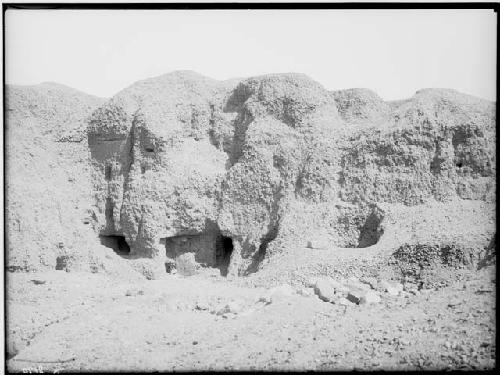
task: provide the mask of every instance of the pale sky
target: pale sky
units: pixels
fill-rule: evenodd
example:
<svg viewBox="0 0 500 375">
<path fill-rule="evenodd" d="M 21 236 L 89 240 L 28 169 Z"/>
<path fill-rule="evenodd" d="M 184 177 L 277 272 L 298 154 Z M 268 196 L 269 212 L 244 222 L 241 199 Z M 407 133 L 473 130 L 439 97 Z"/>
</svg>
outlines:
<svg viewBox="0 0 500 375">
<path fill-rule="evenodd" d="M 214 10 L 197 11 L 169 10 L 8 10 L 5 16 L 6 38 L 5 44 L 6 82 L 12 84 L 35 84 L 47 81 L 58 82 L 96 96 L 109 97 L 136 81 L 178 70 L 191 70 L 216 79 L 224 79 L 282 72 L 300 72 L 308 75 L 330 90 L 359 87 L 370 88 L 387 100 L 409 98 L 419 89 L 428 87 L 450 88 L 492 100 L 496 98 L 496 14 L 491 10 Z"/>
</svg>

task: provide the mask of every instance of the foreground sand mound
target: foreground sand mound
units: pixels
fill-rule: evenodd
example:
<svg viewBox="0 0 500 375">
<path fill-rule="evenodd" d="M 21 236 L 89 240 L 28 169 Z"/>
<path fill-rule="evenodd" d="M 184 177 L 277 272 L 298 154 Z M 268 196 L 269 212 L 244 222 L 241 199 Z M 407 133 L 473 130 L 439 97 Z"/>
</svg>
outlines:
<svg viewBox="0 0 500 375">
<path fill-rule="evenodd" d="M 247 275 L 262 268 L 262 275 L 285 254 L 321 247 L 333 255 L 340 247 L 361 254 L 361 248 L 383 260 L 409 258 L 402 254 L 418 252 L 425 246 L 438 254 L 449 243 L 445 235 L 461 230 L 457 246 L 462 250 L 466 238 L 479 231 L 481 238 L 470 247 L 475 262 L 481 262 L 495 232 L 494 211 L 496 189 L 495 128 L 495 104 L 451 90 L 424 89 L 405 101 L 386 102 L 368 89 L 353 89 L 330 92 L 303 74 L 272 74 L 240 80 L 216 81 L 185 70 L 138 82 L 105 101 L 53 84 L 7 89 L 8 266 L 14 270 L 35 270 L 41 267 L 116 272 L 127 267 L 155 279 L 175 267 L 194 273 L 201 267 L 216 267 L 225 275 Z M 438 223 L 430 232 L 418 229 L 426 220 Z M 464 214 L 471 220 L 463 225 Z"/>
</svg>

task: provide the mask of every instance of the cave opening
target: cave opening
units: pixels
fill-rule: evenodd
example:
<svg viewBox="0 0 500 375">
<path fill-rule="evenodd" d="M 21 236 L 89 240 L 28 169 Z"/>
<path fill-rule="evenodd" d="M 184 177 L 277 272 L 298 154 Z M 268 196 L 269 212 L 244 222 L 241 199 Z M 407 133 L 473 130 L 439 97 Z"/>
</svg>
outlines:
<svg viewBox="0 0 500 375">
<path fill-rule="evenodd" d="M 206 267 L 219 269 L 221 276 L 227 276 L 230 261 L 234 246 L 233 241 L 231 237 L 224 236 L 217 230 L 196 234 L 190 234 L 173 236 L 160 239 L 160 243 L 165 246 L 166 261 L 165 265 L 167 273 L 172 273 L 175 268 L 178 272 L 179 261 L 184 262 L 178 258 L 185 254 L 190 253 L 194 254 L 194 261 L 202 267 Z"/>
<path fill-rule="evenodd" d="M 340 216 L 343 222 L 348 221 L 349 225 L 343 227 L 351 232 L 353 234 L 346 238 L 343 247 L 348 248 L 367 248 L 376 245 L 384 234 L 384 229 L 381 224 L 385 214 L 376 208 L 369 213 L 353 215 L 346 214 L 346 216 Z"/>
<path fill-rule="evenodd" d="M 99 236 L 101 244 L 107 247 L 112 249 L 115 253 L 119 255 L 124 256 L 130 255 L 130 247 L 127 242 L 124 236 L 118 235 L 101 235 Z"/>
<path fill-rule="evenodd" d="M 360 229 L 358 240 L 357 248 L 364 248 L 376 245 L 383 233 L 383 231 L 380 225 L 382 218 L 380 215 L 373 211 L 366 219 L 363 225 Z"/>
<path fill-rule="evenodd" d="M 225 236 L 221 235 L 218 239 L 216 246 L 216 264 L 220 271 L 222 276 L 227 276 L 231 255 L 233 251 L 234 247 L 232 238 Z"/>
</svg>

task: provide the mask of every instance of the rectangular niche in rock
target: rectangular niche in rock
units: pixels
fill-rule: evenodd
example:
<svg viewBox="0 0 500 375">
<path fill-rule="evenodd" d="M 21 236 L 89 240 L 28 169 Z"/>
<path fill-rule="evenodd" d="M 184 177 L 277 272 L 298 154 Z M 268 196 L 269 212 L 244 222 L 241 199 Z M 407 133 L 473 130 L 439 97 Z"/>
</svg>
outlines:
<svg viewBox="0 0 500 375">
<path fill-rule="evenodd" d="M 108 164 L 105 167 L 105 179 L 108 181 L 112 179 L 112 165 Z"/>
<path fill-rule="evenodd" d="M 223 236 L 217 231 L 193 235 L 182 235 L 171 237 L 161 239 L 160 243 L 165 245 L 167 261 L 166 266 L 167 272 L 171 272 L 174 265 L 178 260 L 189 254 L 194 254 L 194 261 L 202 266 L 219 268 L 222 276 L 226 276 L 233 248 L 233 242 L 231 238 Z"/>
<path fill-rule="evenodd" d="M 166 238 L 161 242 L 165 242 L 166 256 L 170 259 L 175 259 L 181 255 L 187 253 L 194 253 L 196 262 L 202 265 L 210 267 L 216 266 L 216 246 L 217 234 L 211 233 L 201 233 L 203 234 L 189 235 L 182 235 Z"/>
</svg>

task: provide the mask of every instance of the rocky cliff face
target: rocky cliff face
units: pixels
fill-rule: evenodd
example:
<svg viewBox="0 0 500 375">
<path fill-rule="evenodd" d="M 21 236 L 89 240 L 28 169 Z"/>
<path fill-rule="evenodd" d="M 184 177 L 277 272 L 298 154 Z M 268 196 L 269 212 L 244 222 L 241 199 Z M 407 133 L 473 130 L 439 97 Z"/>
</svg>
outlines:
<svg viewBox="0 0 500 375">
<path fill-rule="evenodd" d="M 294 246 L 306 247 L 308 240 L 323 241 L 327 247 L 367 247 L 383 243 L 394 250 L 402 244 L 395 229 L 419 222 L 427 215 L 438 215 L 447 210 L 428 209 L 415 214 L 414 207 L 468 207 L 476 202 L 479 208 L 471 211 L 479 218 L 491 218 L 496 193 L 495 124 L 495 104 L 450 90 L 431 89 L 421 90 L 408 100 L 387 103 L 368 89 L 354 89 L 330 92 L 306 76 L 299 74 L 277 74 L 220 82 L 189 72 L 181 71 L 135 83 L 105 102 L 93 98 L 65 104 L 78 119 L 78 127 L 64 123 L 55 133 L 62 135 L 57 145 L 78 143 L 82 153 L 89 151 L 89 156 L 75 169 L 68 168 L 80 182 L 74 183 L 85 197 L 88 221 L 103 243 L 129 253 L 128 258 L 150 258 L 153 263 L 173 262 L 185 253 L 194 253 L 196 262 L 205 266 L 218 267 L 225 273 L 242 275 L 257 270 L 263 261 Z M 15 129 L 42 119 L 48 123 L 55 113 L 26 112 L 25 106 L 55 100 L 41 86 L 30 90 L 40 95 L 36 99 L 22 98 L 19 87 L 8 92 L 8 155 L 17 155 L 17 140 L 28 136 L 15 133 Z M 8 175 L 8 194 L 13 197 L 32 188 L 21 180 L 13 156 Z M 16 244 L 17 207 L 9 197 L 9 233 Z M 485 238 L 494 234 L 494 223 L 488 220 L 483 232 Z M 53 149 L 44 146 L 43 154 L 52 155 Z M 74 221 L 61 219 L 74 231 Z M 57 169 L 43 164 L 40 168 Z M 388 224 L 396 216 L 399 221 Z M 12 246 L 9 251 L 18 254 Z"/>
<path fill-rule="evenodd" d="M 165 258 L 168 244 L 172 256 L 183 249 L 182 244 L 186 243 L 186 251 L 197 253 L 199 261 L 209 266 L 215 266 L 215 244 L 218 238 L 217 218 L 219 186 L 226 172 L 229 156 L 225 150 L 230 146 L 231 139 L 230 116 L 222 112 L 222 100 L 228 89 L 225 84 L 205 78 L 190 72 L 182 72 L 140 82 L 119 93 L 103 106 L 94 112 L 89 122 L 88 142 L 92 160 L 93 191 L 97 209 L 96 216 L 101 236 L 123 236 L 131 248 L 132 255 L 150 258 Z"/>
<path fill-rule="evenodd" d="M 44 83 L 36 86 L 7 86 L 5 111 L 6 197 L 6 233 L 7 269 L 15 271 L 37 271 L 46 269 L 77 270 L 92 272 L 104 271 L 114 274 L 123 274 L 123 264 L 122 259 L 101 245 L 96 234 L 89 149 L 87 143 L 87 117 L 103 103 L 104 99 L 91 96 L 65 86 L 53 83 Z"/>
<path fill-rule="evenodd" d="M 269 75 L 242 80 L 238 83 L 213 81 L 190 72 L 178 72 L 135 84 L 118 94 L 94 113 L 90 121 L 89 142 L 94 169 L 93 178 L 101 235 L 123 235 L 135 253 L 147 257 L 160 257 L 182 251 L 181 247 L 165 249 L 171 238 L 179 237 L 189 243 L 200 242 L 199 260 L 208 265 L 217 265 L 217 237 L 231 238 L 233 245 L 229 272 L 244 273 L 255 268 L 265 253 L 268 244 L 278 237 L 286 216 L 291 212 L 309 217 L 307 221 L 316 221 L 316 230 L 331 226 L 329 241 L 338 246 L 353 247 L 374 245 L 378 240 L 377 227 L 381 219 L 373 205 L 377 203 L 401 203 L 410 206 L 424 203 L 429 200 L 446 201 L 454 197 L 490 201 L 494 198 L 494 136 L 495 108 L 493 104 L 448 90 L 422 90 L 409 100 L 399 103 L 386 103 L 369 90 L 348 90 L 331 93 L 302 74 Z"/>
</svg>

